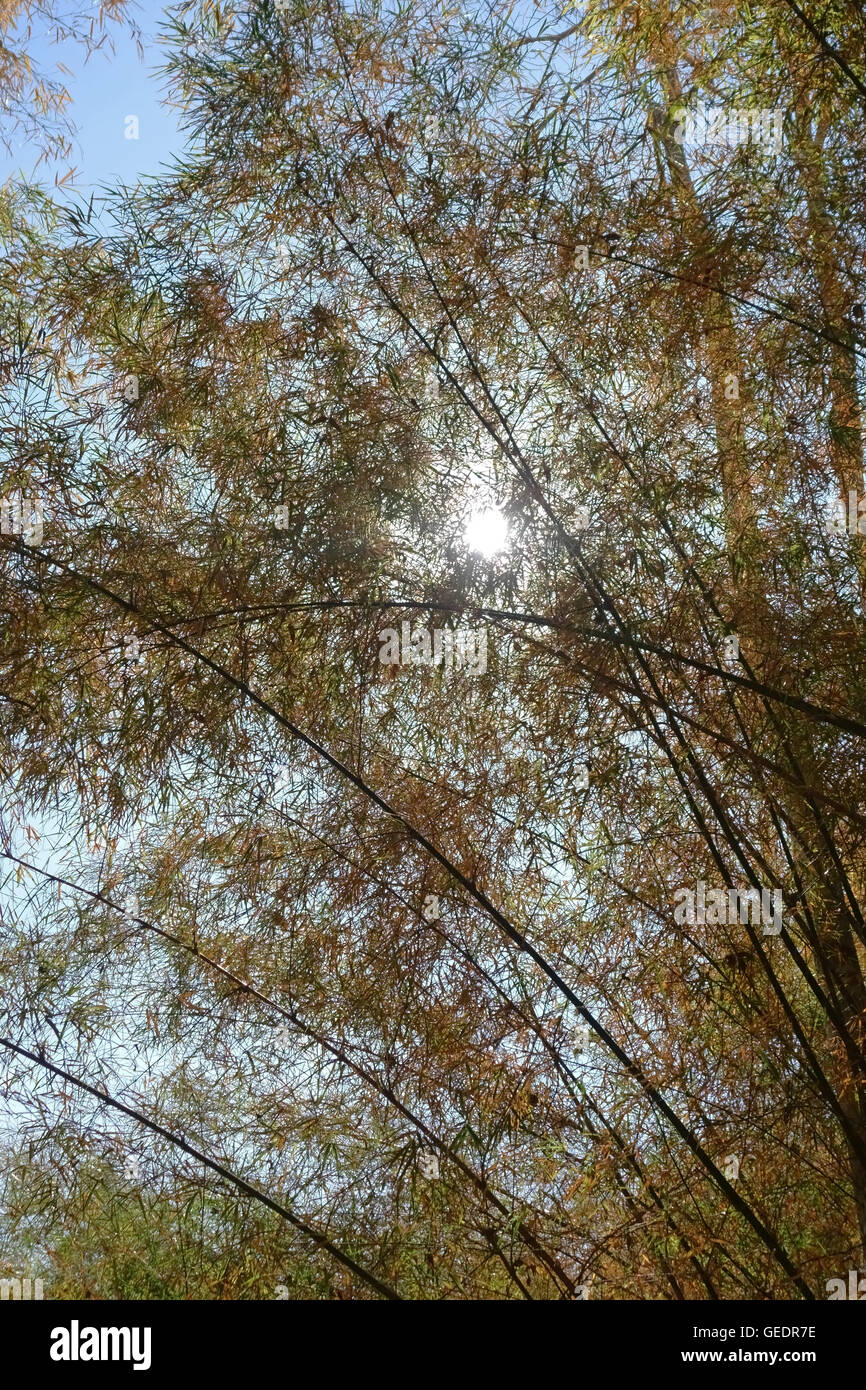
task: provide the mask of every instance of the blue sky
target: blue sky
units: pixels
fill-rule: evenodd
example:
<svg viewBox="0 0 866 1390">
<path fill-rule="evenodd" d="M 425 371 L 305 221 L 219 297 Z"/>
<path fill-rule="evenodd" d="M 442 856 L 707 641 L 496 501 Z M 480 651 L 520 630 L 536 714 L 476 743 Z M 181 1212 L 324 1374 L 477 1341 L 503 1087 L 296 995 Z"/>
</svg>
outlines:
<svg viewBox="0 0 866 1390">
<path fill-rule="evenodd" d="M 111 26 L 115 52 L 108 47 L 88 57 L 81 44 L 53 44 L 46 29 L 38 30 L 38 19 L 27 47 L 39 69 L 65 83 L 73 99 L 71 117 L 78 131 L 72 157 L 77 173 L 73 187 L 81 193 L 118 180 L 131 184 L 141 176 L 158 171 L 183 144 L 176 113 L 162 104 L 164 81 L 155 75 L 164 58 L 157 37 L 165 7 L 151 0 L 131 6 L 131 12 L 142 32 L 143 59 L 134 41 L 120 25 Z M 0 181 L 20 170 L 30 176 L 37 156 L 33 147 L 24 144 L 10 156 L 0 149 Z M 53 184 L 55 169 L 63 173 L 68 165 L 42 165 L 35 176 L 39 182 Z M 125 138 L 127 116 L 138 118 L 138 139 Z M 59 62 L 72 72 L 72 77 L 57 68 Z M 81 9 L 86 13 L 90 0 L 81 0 Z"/>
</svg>

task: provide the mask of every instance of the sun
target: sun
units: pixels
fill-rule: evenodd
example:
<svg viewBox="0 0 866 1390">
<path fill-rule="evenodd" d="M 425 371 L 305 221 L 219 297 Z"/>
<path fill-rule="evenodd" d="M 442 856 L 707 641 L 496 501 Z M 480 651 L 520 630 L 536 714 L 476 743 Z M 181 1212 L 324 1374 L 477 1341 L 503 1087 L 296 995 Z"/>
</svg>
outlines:
<svg viewBox="0 0 866 1390">
<path fill-rule="evenodd" d="M 492 508 L 472 513 L 464 534 L 464 538 L 470 549 L 479 553 L 489 559 L 505 549 L 508 536 L 508 527 L 506 517 L 498 510 Z"/>
</svg>

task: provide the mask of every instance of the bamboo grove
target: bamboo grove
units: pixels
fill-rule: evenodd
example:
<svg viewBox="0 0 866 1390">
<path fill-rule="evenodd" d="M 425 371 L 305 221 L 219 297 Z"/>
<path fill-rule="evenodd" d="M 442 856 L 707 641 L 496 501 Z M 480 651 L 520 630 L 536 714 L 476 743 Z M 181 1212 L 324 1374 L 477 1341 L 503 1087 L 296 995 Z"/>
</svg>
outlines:
<svg viewBox="0 0 866 1390">
<path fill-rule="evenodd" d="M 42 499 L 39 531 L 4 526 L 0 542 L 3 1154 L 0 1272 L 44 1273 L 52 1298 L 825 1299 L 827 1282 L 866 1260 L 866 675 L 861 401 L 864 356 L 863 15 L 851 0 L 821 6 L 591 2 L 579 9 L 394 0 L 178 5 L 165 17 L 165 89 L 184 111 L 185 152 L 159 176 L 88 199 L 12 181 L 2 190 L 2 496 Z M 486 558 L 465 545 L 466 518 L 482 503 L 505 514 L 508 544 Z M 483 632 L 485 663 L 424 661 L 429 633 Z M 724 140 L 707 134 L 706 110 L 727 112 Z M 773 896 L 773 923 L 747 909 Z"/>
</svg>

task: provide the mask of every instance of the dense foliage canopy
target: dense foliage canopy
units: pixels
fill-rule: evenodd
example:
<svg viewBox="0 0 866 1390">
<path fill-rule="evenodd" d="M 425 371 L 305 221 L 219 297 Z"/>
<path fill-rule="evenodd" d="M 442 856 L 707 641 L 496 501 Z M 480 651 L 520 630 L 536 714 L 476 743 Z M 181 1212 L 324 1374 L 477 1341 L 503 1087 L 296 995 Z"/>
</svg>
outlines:
<svg viewBox="0 0 866 1390">
<path fill-rule="evenodd" d="M 86 201 L 11 182 L 0 192 L 0 419 L 4 498 L 40 499 L 42 521 L 0 535 L 0 733 L 3 762 L 3 1258 L 8 1270 L 44 1274 L 54 1297 L 825 1298 L 825 1282 L 866 1259 L 866 637 L 862 443 L 864 22 L 855 0 L 832 0 L 817 17 L 790 0 L 743 6 L 589 1 L 581 10 L 421 0 L 256 0 L 175 6 L 166 22 L 166 84 L 185 113 L 186 153 L 163 177 Z M 498 508 L 509 523 L 506 546 L 486 557 L 466 545 L 469 516 Z M 433 630 L 474 634 L 485 660 L 423 661 Z M 416 660 L 386 663 L 393 628 Z"/>
</svg>

